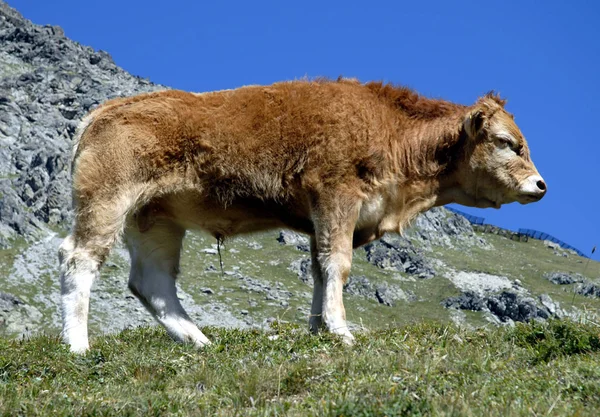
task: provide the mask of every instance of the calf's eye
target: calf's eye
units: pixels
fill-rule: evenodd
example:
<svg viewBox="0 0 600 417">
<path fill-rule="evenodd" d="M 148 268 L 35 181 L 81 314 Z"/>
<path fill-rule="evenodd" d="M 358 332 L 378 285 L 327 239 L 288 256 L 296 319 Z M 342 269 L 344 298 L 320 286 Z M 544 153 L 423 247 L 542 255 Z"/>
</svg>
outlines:
<svg viewBox="0 0 600 417">
<path fill-rule="evenodd" d="M 507 147 L 509 147 L 513 152 L 518 153 L 520 146 L 515 142 L 507 138 L 500 137 L 498 139 L 500 143 L 502 148 Z"/>
</svg>

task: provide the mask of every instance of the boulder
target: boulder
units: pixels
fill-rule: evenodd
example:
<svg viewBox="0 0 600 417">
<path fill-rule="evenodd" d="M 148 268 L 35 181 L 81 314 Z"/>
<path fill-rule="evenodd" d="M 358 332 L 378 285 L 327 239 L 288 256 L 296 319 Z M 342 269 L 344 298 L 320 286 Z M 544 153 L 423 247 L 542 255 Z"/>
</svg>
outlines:
<svg viewBox="0 0 600 417">
<path fill-rule="evenodd" d="M 551 298 L 547 295 L 540 297 L 539 302 L 533 298 L 520 292 L 509 290 L 505 290 L 498 293 L 485 293 L 483 294 L 471 291 L 462 292 L 459 296 L 446 298 L 441 304 L 447 308 L 487 312 L 494 316 L 494 318 L 500 322 L 505 323 L 514 321 L 525 322 L 538 319 L 544 320 L 553 316 L 562 317 L 563 313 L 558 304 L 553 302 Z"/>
<path fill-rule="evenodd" d="M 575 283 L 581 283 L 586 279 L 580 274 L 575 273 L 559 272 L 549 272 L 543 274 L 543 278 L 544 278 L 555 284 L 560 285 L 567 285 Z"/>
<path fill-rule="evenodd" d="M 29 336 L 38 329 L 42 318 L 40 311 L 34 307 L 27 304 L 21 299 L 9 293 L 0 292 L 0 335 L 6 335 L 20 337 Z"/>
<path fill-rule="evenodd" d="M 308 237 L 299 233 L 292 231 L 284 230 L 280 230 L 278 238 L 277 236 L 277 241 L 283 245 L 292 246 L 299 250 L 306 252 L 310 252 L 310 243 Z"/>
<path fill-rule="evenodd" d="M 423 279 L 431 278 L 437 274 L 429 262 L 414 246 L 408 239 L 400 236 L 385 235 L 378 241 L 369 244 L 364 247 L 366 254 L 367 260 L 374 265 L 386 269 L 393 269 L 413 275 Z"/>
<path fill-rule="evenodd" d="M 476 246 L 491 249 L 491 245 L 483 239 L 476 235 L 473 227 L 469 221 L 464 217 L 457 213 L 452 212 L 442 207 L 435 207 L 419 215 L 415 220 L 413 225 L 406 233 L 410 239 L 414 239 L 426 245 L 435 245 L 453 248 L 457 246 Z"/>
</svg>

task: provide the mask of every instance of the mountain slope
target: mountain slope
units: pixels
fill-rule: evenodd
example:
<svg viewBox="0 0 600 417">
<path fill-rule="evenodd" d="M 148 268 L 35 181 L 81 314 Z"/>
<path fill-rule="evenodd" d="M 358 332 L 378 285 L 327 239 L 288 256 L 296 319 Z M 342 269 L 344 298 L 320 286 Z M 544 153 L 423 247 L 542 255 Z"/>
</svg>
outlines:
<svg viewBox="0 0 600 417">
<path fill-rule="evenodd" d="M 64 226 L 70 215 L 69 165 L 70 161 L 70 143 L 79 121 L 91 108 L 110 98 L 150 91 L 163 88 L 138 77 L 133 76 L 116 66 L 108 53 L 83 46 L 66 38 L 60 27 L 34 25 L 5 3 L 0 1 L 0 196 L 0 246 L 8 247 L 8 240 L 17 236 L 33 237 L 49 226 Z"/>
</svg>

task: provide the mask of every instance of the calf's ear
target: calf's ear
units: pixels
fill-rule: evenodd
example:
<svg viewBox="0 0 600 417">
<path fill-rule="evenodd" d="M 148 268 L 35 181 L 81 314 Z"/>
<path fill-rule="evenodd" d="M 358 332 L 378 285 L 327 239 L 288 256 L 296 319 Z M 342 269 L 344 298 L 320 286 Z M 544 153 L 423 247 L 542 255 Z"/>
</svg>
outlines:
<svg viewBox="0 0 600 417">
<path fill-rule="evenodd" d="M 466 133 L 472 138 L 477 138 L 480 134 L 484 132 L 486 125 L 487 118 L 483 110 L 476 108 L 467 115 L 464 120 L 463 125 Z"/>
</svg>

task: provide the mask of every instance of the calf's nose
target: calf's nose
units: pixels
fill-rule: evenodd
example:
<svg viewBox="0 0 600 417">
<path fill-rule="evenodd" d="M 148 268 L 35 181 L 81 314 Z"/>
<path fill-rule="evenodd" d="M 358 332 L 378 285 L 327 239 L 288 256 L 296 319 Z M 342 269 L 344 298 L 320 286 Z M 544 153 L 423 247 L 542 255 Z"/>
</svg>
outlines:
<svg viewBox="0 0 600 417">
<path fill-rule="evenodd" d="M 542 198 L 546 194 L 547 190 L 547 186 L 544 180 L 539 174 L 535 174 L 525 179 L 522 183 L 519 190 L 521 195 L 525 196 L 534 197 L 538 199 Z"/>
<path fill-rule="evenodd" d="M 539 190 L 545 193 L 547 189 L 546 183 L 545 183 L 543 179 L 541 179 L 537 181 L 536 184 Z"/>
</svg>

